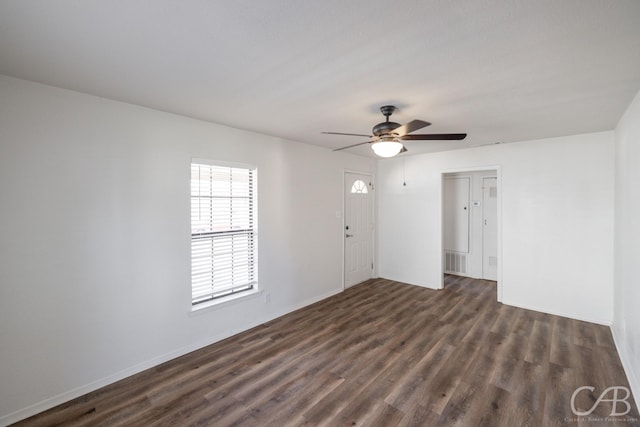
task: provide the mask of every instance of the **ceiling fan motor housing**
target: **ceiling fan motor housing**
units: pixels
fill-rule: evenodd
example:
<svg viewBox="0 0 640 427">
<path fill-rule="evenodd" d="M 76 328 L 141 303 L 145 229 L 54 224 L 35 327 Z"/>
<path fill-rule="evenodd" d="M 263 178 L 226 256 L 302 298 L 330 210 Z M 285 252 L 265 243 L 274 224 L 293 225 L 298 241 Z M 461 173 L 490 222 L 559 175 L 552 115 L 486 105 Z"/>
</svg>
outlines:
<svg viewBox="0 0 640 427">
<path fill-rule="evenodd" d="M 391 133 L 392 131 L 401 126 L 399 123 L 387 121 L 386 122 L 382 122 L 374 126 L 372 130 L 373 135 L 378 136 L 380 136 Z"/>
<path fill-rule="evenodd" d="M 397 128 L 401 126 L 399 123 L 389 121 L 389 117 L 396 109 L 396 107 L 391 105 L 380 106 L 381 113 L 386 117 L 386 121 L 378 124 L 373 127 L 372 131 L 373 135 L 378 136 L 382 136 L 390 133 Z"/>
</svg>

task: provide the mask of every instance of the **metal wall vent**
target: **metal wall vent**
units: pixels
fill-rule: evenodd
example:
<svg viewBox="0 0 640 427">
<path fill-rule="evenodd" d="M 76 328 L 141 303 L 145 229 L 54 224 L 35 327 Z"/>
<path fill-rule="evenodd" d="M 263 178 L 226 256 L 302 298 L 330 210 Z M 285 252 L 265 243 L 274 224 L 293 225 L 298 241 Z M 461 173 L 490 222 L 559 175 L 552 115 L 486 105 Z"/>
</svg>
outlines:
<svg viewBox="0 0 640 427">
<path fill-rule="evenodd" d="M 449 273 L 458 274 L 467 274 L 467 255 L 462 253 L 452 252 L 445 252 L 445 272 Z"/>
</svg>

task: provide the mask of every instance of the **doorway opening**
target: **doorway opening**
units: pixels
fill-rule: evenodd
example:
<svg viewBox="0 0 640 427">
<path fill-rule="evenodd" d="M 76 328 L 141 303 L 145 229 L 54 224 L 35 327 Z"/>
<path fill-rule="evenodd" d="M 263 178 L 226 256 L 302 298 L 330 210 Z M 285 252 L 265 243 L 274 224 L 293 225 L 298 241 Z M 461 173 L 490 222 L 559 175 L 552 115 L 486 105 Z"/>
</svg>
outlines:
<svg viewBox="0 0 640 427">
<path fill-rule="evenodd" d="M 497 291 L 498 301 L 502 301 L 500 250 L 501 233 L 500 184 L 500 171 L 498 167 L 452 171 L 442 172 L 442 239 L 443 283 L 444 287 L 444 275 L 454 275 L 497 282 Z"/>
</svg>

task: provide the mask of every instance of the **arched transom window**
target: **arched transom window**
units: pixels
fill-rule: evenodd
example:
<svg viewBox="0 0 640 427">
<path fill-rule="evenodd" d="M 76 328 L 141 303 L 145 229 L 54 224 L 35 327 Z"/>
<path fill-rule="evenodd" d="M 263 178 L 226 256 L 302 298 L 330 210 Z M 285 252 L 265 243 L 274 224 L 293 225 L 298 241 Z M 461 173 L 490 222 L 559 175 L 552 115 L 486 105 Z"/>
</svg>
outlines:
<svg viewBox="0 0 640 427">
<path fill-rule="evenodd" d="M 360 180 L 356 180 L 353 184 L 351 188 L 351 193 L 366 194 L 368 193 L 368 189 L 366 184 L 364 181 Z"/>
</svg>

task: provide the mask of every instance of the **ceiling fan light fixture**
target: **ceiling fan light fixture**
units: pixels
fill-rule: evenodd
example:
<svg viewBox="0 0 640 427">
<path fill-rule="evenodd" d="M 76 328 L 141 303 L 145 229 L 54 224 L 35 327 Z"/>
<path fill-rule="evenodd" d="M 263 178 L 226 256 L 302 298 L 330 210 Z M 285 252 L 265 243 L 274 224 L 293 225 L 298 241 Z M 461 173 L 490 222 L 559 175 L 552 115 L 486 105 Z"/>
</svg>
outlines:
<svg viewBox="0 0 640 427">
<path fill-rule="evenodd" d="M 336 132 L 321 132 L 326 134 L 365 137 L 371 140 L 334 149 L 333 151 L 339 151 L 355 147 L 366 144 L 372 144 L 372 148 L 376 155 L 384 158 L 393 157 L 401 153 L 408 151 L 404 146 L 401 141 L 408 140 L 416 141 L 417 140 L 463 140 L 467 135 L 466 133 L 448 134 L 414 134 L 415 131 L 431 125 L 431 123 L 421 120 L 413 120 L 403 125 L 389 120 L 389 118 L 396 109 L 394 106 L 386 105 L 379 108 L 381 112 L 385 117 L 385 121 L 374 126 L 371 135 Z"/>
<path fill-rule="evenodd" d="M 372 144 L 371 147 L 376 155 L 386 158 L 393 157 L 399 154 L 404 146 L 400 142 L 391 140 L 382 140 Z"/>
</svg>

